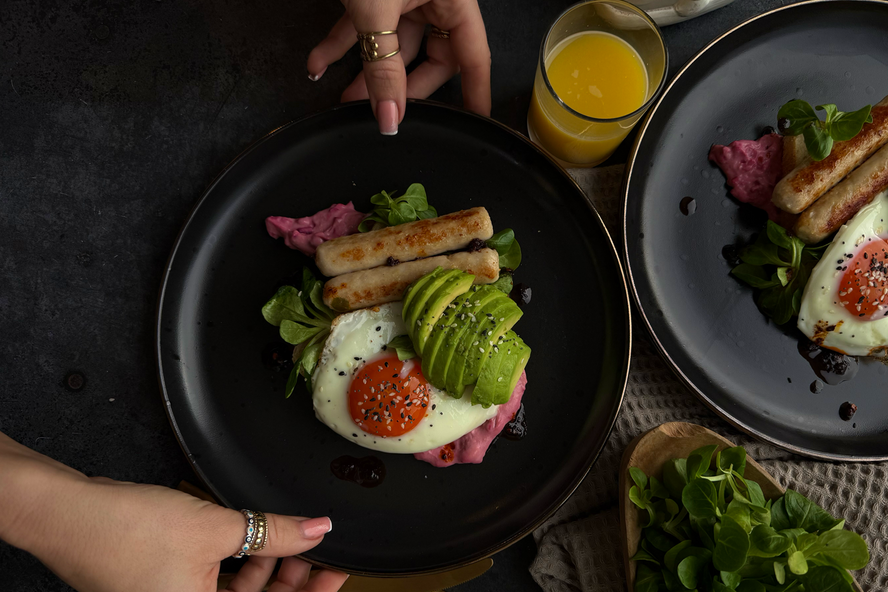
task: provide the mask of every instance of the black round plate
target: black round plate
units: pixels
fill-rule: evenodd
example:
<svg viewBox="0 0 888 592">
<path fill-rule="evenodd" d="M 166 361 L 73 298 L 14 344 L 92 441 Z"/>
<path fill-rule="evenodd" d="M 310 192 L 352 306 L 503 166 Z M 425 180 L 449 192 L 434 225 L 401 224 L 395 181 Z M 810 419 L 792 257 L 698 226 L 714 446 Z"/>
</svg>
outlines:
<svg viewBox="0 0 888 592">
<path fill-rule="evenodd" d="M 397 137 L 381 137 L 366 103 L 344 105 L 280 128 L 251 147 L 221 174 L 197 205 L 176 243 L 164 282 L 158 316 L 158 364 L 169 417 L 188 459 L 216 496 L 227 505 L 293 515 L 333 517 L 334 530 L 306 559 L 354 573 L 390 575 L 438 571 L 485 557 L 521 538 L 555 511 L 584 477 L 605 443 L 619 409 L 627 377 L 630 340 L 629 299 L 618 256 L 601 221 L 573 180 L 523 137 L 486 118 L 429 102 L 412 102 Z M 412 181 L 424 183 L 432 204 L 442 213 L 483 205 L 489 210 L 496 229 L 514 228 L 525 256 L 515 279 L 532 286 L 533 297 L 516 329 L 533 350 L 526 396 L 528 434 L 522 441 L 497 440 L 482 464 L 437 469 L 410 456 L 376 453 L 346 441 L 317 420 L 304 385 L 288 400 L 282 395 L 288 373 L 277 374 L 263 366 L 260 354 L 268 343 L 280 342 L 276 329 L 264 322 L 259 310 L 283 279 L 299 271 L 309 260 L 265 234 L 264 219 L 270 215 L 305 216 L 335 203 L 353 200 L 358 210 L 369 211 L 369 197 L 382 189 L 403 191 Z M 388 472 L 383 484 L 370 490 L 332 476 L 329 463 L 341 455 L 382 457 Z"/>
<path fill-rule="evenodd" d="M 865 359 L 855 379 L 814 394 L 810 386 L 817 377 L 797 348 L 800 332 L 775 327 L 755 307 L 752 291 L 729 275 L 730 266 L 722 255 L 723 246 L 745 240 L 764 228 L 764 217 L 730 197 L 722 173 L 707 160 L 710 145 L 757 138 L 764 126 L 776 126 L 777 109 L 790 99 L 801 98 L 813 104 L 834 103 L 846 111 L 877 102 L 888 93 L 888 3 L 846 1 L 801 3 L 773 11 L 749 21 L 713 41 L 682 70 L 652 110 L 637 139 L 625 186 L 624 244 L 627 263 L 637 302 L 660 350 L 691 389 L 717 413 L 744 431 L 795 452 L 824 459 L 881 460 L 888 458 L 888 366 Z M 843 401 L 853 401 L 860 409 L 851 422 L 841 421 L 838 411 Z M 682 215 L 679 202 L 688 195 L 696 200 L 696 214 Z"/>
</svg>

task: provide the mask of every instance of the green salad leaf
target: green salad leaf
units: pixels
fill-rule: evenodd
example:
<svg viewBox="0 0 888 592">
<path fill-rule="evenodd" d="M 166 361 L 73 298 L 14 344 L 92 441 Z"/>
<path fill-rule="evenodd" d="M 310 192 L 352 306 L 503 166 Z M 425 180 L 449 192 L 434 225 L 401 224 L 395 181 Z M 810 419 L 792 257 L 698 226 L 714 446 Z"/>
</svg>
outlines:
<svg viewBox="0 0 888 592">
<path fill-rule="evenodd" d="M 403 195 L 395 198 L 395 192 L 382 191 L 370 198 L 371 203 L 375 206 L 358 227 L 359 232 L 366 232 L 378 228 L 397 225 L 438 216 L 436 210 L 428 204 L 426 192 L 424 186 L 418 183 L 413 183 L 407 189 Z"/>
<path fill-rule="evenodd" d="M 505 229 L 493 235 L 493 236 L 485 242 L 488 247 L 496 250 L 499 256 L 499 263 L 501 268 L 506 268 L 514 271 L 520 265 L 522 256 L 520 247 L 515 237 L 513 229 Z"/>
<path fill-rule="evenodd" d="M 394 349 L 400 361 L 403 361 L 417 357 L 412 340 L 408 335 L 402 335 L 394 337 L 387 345 L 387 348 Z"/>
<path fill-rule="evenodd" d="M 514 286 L 512 273 L 501 269 L 499 279 L 490 286 L 497 289 L 507 294 L 510 294 Z"/>
<path fill-rule="evenodd" d="M 790 136 L 803 135 L 808 153 L 815 160 L 820 161 L 830 155 L 834 143 L 850 140 L 860 132 L 865 123 L 872 123 L 871 104 L 853 112 L 840 112 L 834 104 L 826 104 L 813 107 L 804 100 L 796 99 L 785 103 L 778 112 L 778 125 L 782 134 Z M 825 121 L 819 118 L 817 111 L 825 111 Z"/>
<path fill-rule="evenodd" d="M 815 247 L 808 247 L 799 239 L 789 235 L 785 229 L 769 219 L 765 233 L 760 233 L 755 241 L 740 251 L 741 263 L 733 268 L 731 272 L 735 277 L 759 291 L 756 296 L 756 303 L 762 311 L 779 325 L 785 324 L 798 315 L 804 288 L 812 271 L 826 248 L 826 244 Z"/>
<path fill-rule="evenodd" d="M 297 347 L 294 351 L 294 365 L 285 387 L 285 397 L 289 398 L 296 386 L 300 377 L 304 377 L 311 390 L 311 376 L 322 351 L 324 342 L 329 334 L 335 313 L 323 303 L 323 284 L 314 275 L 308 267 L 303 269 L 301 289 L 288 285 L 282 286 L 262 308 L 262 314 L 266 321 L 279 328 L 279 334 L 283 340 Z"/>
<path fill-rule="evenodd" d="M 775 500 L 766 500 L 759 484 L 745 478 L 746 451 L 739 446 L 718 451 L 712 445 L 693 451 L 687 458 L 671 460 L 663 465 L 663 483 L 634 466 L 629 469 L 629 499 L 642 513 L 641 545 L 632 560 L 637 561 L 635 591 L 788 592 L 852 592 L 852 580 L 847 570 L 861 569 L 867 565 L 870 555 L 865 541 L 805 496 L 792 490 Z"/>
</svg>

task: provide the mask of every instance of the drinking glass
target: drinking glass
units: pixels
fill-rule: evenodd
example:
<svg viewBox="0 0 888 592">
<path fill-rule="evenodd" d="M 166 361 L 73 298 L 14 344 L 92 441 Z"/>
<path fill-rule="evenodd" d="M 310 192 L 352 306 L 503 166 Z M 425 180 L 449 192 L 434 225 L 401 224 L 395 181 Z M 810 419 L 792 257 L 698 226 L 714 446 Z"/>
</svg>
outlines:
<svg viewBox="0 0 888 592">
<path fill-rule="evenodd" d="M 589 167 L 599 164 L 608 158 L 650 106 L 664 87 L 668 63 L 667 51 L 659 28 L 642 9 L 621 0 L 593 0 L 568 8 L 552 25 L 542 43 L 527 122 L 530 138 L 566 167 Z M 614 118 L 605 119 L 593 117 L 579 112 L 568 106 L 552 87 L 547 71 L 562 42 L 574 35 L 589 32 L 601 32 L 617 37 L 630 46 L 642 62 L 647 79 L 644 101 L 637 109 Z M 589 55 L 587 63 L 593 67 L 602 56 Z"/>
</svg>

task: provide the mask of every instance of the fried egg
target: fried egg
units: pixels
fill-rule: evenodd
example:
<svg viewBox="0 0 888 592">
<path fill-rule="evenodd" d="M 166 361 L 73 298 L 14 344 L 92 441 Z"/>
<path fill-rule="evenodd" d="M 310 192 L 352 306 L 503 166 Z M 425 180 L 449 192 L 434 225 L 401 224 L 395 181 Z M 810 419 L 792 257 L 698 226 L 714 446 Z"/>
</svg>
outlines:
<svg viewBox="0 0 888 592">
<path fill-rule="evenodd" d="M 415 358 L 401 362 L 395 352 L 385 346 L 395 337 L 407 334 L 401 315 L 402 303 L 396 302 L 344 314 L 336 317 L 312 378 L 314 408 L 317 418 L 341 436 L 364 447 L 383 452 L 411 454 L 430 450 L 455 441 L 497 414 L 497 405 L 486 409 L 479 405 L 471 406 L 471 388 L 459 400 L 429 384 L 421 372 L 421 359 Z"/>
<path fill-rule="evenodd" d="M 879 194 L 840 229 L 812 272 L 805 289 L 801 303 L 798 324 L 799 329 L 818 345 L 849 355 L 888 357 L 888 190 Z"/>
</svg>

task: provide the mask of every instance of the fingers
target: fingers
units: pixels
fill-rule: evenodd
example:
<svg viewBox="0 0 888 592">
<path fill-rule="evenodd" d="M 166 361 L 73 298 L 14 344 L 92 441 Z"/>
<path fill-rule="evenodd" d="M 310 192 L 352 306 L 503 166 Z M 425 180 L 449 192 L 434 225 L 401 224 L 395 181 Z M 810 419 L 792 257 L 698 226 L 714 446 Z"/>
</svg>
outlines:
<svg viewBox="0 0 888 592">
<path fill-rule="evenodd" d="M 483 115 L 489 115 L 491 107 L 490 75 L 491 57 L 482 16 L 476 2 L 472 2 L 466 9 L 464 17 L 459 24 L 450 30 L 452 48 L 461 72 L 464 105 L 467 109 Z"/>
<path fill-rule="evenodd" d="M 301 591 L 308 581 L 311 568 L 310 564 L 295 557 L 288 557 L 283 559 L 275 581 L 269 588 L 268 592 L 290 592 Z"/>
<path fill-rule="evenodd" d="M 314 547 L 321 542 L 325 534 L 332 530 L 332 521 L 327 517 L 309 519 L 270 514 L 266 514 L 267 522 L 267 540 L 266 547 L 253 555 L 272 557 L 283 557 L 300 554 Z"/>
<path fill-rule="evenodd" d="M 308 583 L 302 588 L 302 592 L 335 592 L 341 588 L 349 576 L 345 573 L 328 570 L 321 570 L 316 576 L 312 577 Z"/>
<path fill-rule="evenodd" d="M 449 41 L 433 37 L 429 37 L 427 44 L 428 59 L 418 66 L 407 78 L 407 97 L 412 98 L 426 98 L 446 82 L 458 73 L 459 69 Z"/>
<path fill-rule="evenodd" d="M 365 81 L 364 73 L 362 70 L 356 77 L 354 81 L 346 88 L 341 97 L 341 102 L 345 102 L 361 100 L 365 100 L 369 98 L 369 95 Z"/>
<path fill-rule="evenodd" d="M 404 63 L 409 64 L 415 59 L 419 52 L 424 32 L 425 25 L 419 22 L 402 18 L 398 26 L 398 37 L 401 47 L 401 55 Z M 344 102 L 369 99 L 369 95 L 365 81 L 363 70 L 343 93 L 340 101 Z"/>
<path fill-rule="evenodd" d="M 295 557 L 288 557 L 283 559 L 275 582 L 269 587 L 268 592 L 335 592 L 340 588 L 348 577 L 348 574 L 327 570 L 318 571 L 309 581 L 311 566 L 306 562 Z"/>
<path fill-rule="evenodd" d="M 391 57 L 376 61 L 365 61 L 363 65 L 364 77 L 373 111 L 379 124 L 380 133 L 387 135 L 394 135 L 403 116 L 406 103 L 406 78 L 405 65 L 401 53 Z M 396 30 L 399 25 L 401 4 L 393 2 L 349 2 L 347 7 L 356 31 L 363 33 Z M 376 51 L 379 56 L 384 56 L 396 50 L 399 46 L 398 34 L 375 36 Z"/>
<path fill-rule="evenodd" d="M 307 67 L 310 79 L 316 81 L 323 75 L 329 65 L 341 59 L 345 54 L 357 41 L 357 34 L 350 18 L 346 13 L 333 27 L 327 37 L 310 52 L 307 62 Z"/>
<path fill-rule="evenodd" d="M 240 569 L 235 577 L 223 592 L 257 592 L 263 589 L 271 576 L 276 562 L 276 558 L 270 557 L 266 557 L 252 556 Z"/>
</svg>

